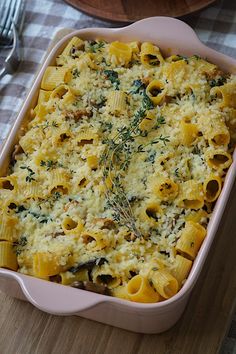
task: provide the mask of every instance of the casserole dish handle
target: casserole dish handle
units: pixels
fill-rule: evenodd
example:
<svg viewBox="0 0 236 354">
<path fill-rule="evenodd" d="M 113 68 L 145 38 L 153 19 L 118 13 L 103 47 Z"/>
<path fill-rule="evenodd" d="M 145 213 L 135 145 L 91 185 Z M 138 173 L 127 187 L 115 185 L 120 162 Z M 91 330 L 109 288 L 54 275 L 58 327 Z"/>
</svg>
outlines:
<svg viewBox="0 0 236 354">
<path fill-rule="evenodd" d="M 32 277 L 10 271 L 4 269 L 0 269 L 0 276 L 13 279 L 20 285 L 22 291 L 29 302 L 39 309 L 46 312 L 57 315 L 65 315 L 74 314 L 92 307 L 104 301 L 103 295 L 69 287 Z"/>
</svg>

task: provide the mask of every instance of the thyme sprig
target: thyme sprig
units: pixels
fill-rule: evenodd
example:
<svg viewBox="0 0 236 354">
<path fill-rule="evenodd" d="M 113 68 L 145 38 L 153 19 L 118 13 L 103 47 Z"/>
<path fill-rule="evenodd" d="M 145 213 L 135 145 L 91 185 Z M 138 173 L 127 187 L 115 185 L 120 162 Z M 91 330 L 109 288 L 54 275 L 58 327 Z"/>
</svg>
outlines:
<svg viewBox="0 0 236 354">
<path fill-rule="evenodd" d="M 166 143 L 169 142 L 170 142 L 169 137 L 170 136 L 164 136 L 161 134 L 160 136 L 152 140 L 146 144 L 145 145 L 141 144 L 138 147 L 137 152 L 145 152 L 145 148 L 150 145 L 154 145 L 159 143 L 162 142 L 166 147 Z"/>
<path fill-rule="evenodd" d="M 100 164 L 103 165 L 103 181 L 105 188 L 105 193 L 107 201 L 107 207 L 113 209 L 113 218 L 121 225 L 126 226 L 129 230 L 133 232 L 136 237 L 141 237 L 142 235 L 136 226 L 135 219 L 128 199 L 121 182 L 122 175 L 122 171 L 124 171 L 128 168 L 131 158 L 131 145 L 135 138 L 140 133 L 139 124 L 145 116 L 145 109 L 142 108 L 137 111 L 131 124 L 127 127 L 124 126 L 118 129 L 118 132 L 113 139 L 104 139 L 102 143 L 106 144 L 106 148 L 100 160 Z M 111 181 L 111 187 L 108 185 L 107 180 Z"/>
</svg>

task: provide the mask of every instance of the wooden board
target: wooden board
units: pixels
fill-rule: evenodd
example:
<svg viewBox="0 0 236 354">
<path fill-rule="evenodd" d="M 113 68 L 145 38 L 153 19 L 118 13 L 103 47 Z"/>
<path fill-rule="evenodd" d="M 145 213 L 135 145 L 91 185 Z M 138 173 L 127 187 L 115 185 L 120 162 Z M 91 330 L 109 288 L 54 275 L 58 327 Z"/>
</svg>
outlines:
<svg viewBox="0 0 236 354">
<path fill-rule="evenodd" d="M 64 0 L 69 4 L 90 15 L 103 19 L 118 22 L 133 22 L 145 18 L 153 16 L 162 16 L 179 17 L 196 11 L 214 2 L 216 0 L 173 0 L 169 1 L 163 0 L 118 0 L 114 1 L 108 0 Z"/>
<path fill-rule="evenodd" d="M 192 294 L 184 314 L 177 324 L 171 329 L 164 333 L 156 335 L 147 335 L 133 333 L 74 316 L 64 317 L 49 315 L 34 308 L 31 304 L 14 299 L 0 292 L 0 354 L 67 354 L 71 353 L 82 354 L 157 354 L 216 354 L 220 348 L 229 326 L 235 309 L 236 291 L 236 264 L 235 260 L 236 250 L 236 220 L 235 216 L 236 210 L 236 183 L 231 194 L 230 200 L 226 209 L 212 248 L 210 252 L 201 275 Z M 53 42 L 54 43 L 71 30 L 66 29 L 59 32 Z"/>
</svg>

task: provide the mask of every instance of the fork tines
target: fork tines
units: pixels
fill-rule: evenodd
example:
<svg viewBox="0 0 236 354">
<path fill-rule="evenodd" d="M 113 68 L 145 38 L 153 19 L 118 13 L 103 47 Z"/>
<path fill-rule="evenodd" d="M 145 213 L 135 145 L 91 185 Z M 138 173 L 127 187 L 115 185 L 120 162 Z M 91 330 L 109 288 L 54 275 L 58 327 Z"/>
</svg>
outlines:
<svg viewBox="0 0 236 354">
<path fill-rule="evenodd" d="M 5 0 L 0 3 L 0 47 L 3 46 L 7 46 L 12 44 L 13 40 L 12 30 L 12 26 L 13 22 L 18 30 L 18 33 L 20 33 L 22 29 L 24 17 L 25 9 L 25 0 Z"/>
</svg>

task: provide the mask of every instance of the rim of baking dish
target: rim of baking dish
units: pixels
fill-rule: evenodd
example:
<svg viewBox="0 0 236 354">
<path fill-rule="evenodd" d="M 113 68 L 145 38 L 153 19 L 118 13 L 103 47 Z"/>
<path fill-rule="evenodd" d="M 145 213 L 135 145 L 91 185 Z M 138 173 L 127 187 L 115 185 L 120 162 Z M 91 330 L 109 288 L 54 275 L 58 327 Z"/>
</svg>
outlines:
<svg viewBox="0 0 236 354">
<path fill-rule="evenodd" d="M 207 228 L 207 235 L 202 245 L 194 262 L 190 273 L 185 283 L 178 293 L 172 297 L 162 302 L 154 303 L 139 303 L 77 289 L 71 287 L 53 283 L 6 269 L 0 268 L 0 276 L 13 279 L 17 281 L 26 297 L 33 305 L 42 310 L 50 313 L 61 314 L 72 314 L 84 311 L 102 303 L 113 303 L 124 309 L 143 310 L 148 312 L 157 309 L 165 311 L 167 307 L 171 308 L 188 296 L 199 276 L 214 238 L 220 222 L 232 188 L 236 175 L 236 152 L 233 153 L 233 162 L 227 173 L 223 188 L 215 207 Z M 12 142 L 15 137 L 30 106 L 31 102 L 37 93 L 39 88 L 44 71 L 55 59 L 57 55 L 61 52 L 71 38 L 76 35 L 86 39 L 94 39 L 101 38 L 109 41 L 114 40 L 128 41 L 132 40 L 145 41 L 150 41 L 157 44 L 165 55 L 177 54 L 192 55 L 196 54 L 207 59 L 216 64 L 224 70 L 232 73 L 236 73 L 236 60 L 212 49 L 203 44 L 199 39 L 193 29 L 182 21 L 168 17 L 152 17 L 135 22 L 128 26 L 120 28 L 88 28 L 74 31 L 63 37 L 53 48 L 45 60 L 34 82 L 0 153 L 0 165 L 6 160 L 10 150 Z M 182 48 L 180 54 L 178 48 Z"/>
</svg>

